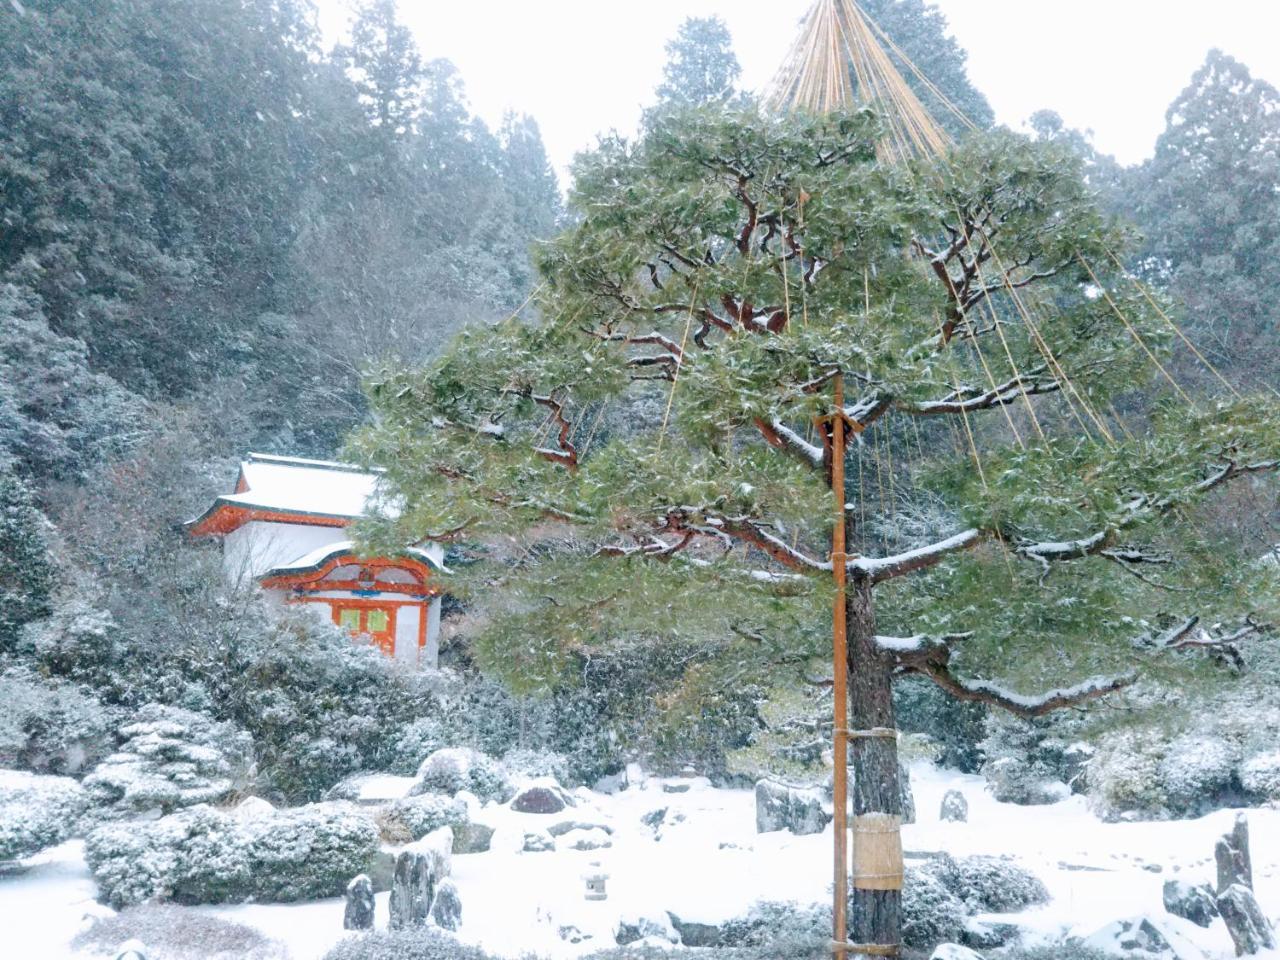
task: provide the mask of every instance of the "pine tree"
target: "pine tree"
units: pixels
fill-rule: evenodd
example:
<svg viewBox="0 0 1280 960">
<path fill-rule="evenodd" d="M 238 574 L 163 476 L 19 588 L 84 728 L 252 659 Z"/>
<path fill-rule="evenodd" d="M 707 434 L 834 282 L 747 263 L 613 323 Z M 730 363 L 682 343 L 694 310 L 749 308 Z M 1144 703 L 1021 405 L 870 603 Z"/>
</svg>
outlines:
<svg viewBox="0 0 1280 960">
<path fill-rule="evenodd" d="M 1267 385 L 1280 380 L 1280 367 L 1274 347 L 1280 327 L 1280 284 L 1273 266 L 1280 257 L 1280 91 L 1251 75 L 1244 65 L 1215 49 L 1168 111 L 1168 126 L 1157 143 L 1155 156 L 1133 175 L 1138 220 L 1148 235 L 1142 268 L 1155 282 L 1168 283 L 1187 306 L 1187 328 L 1218 363 L 1242 381 Z"/>
<path fill-rule="evenodd" d="M 664 67 L 664 80 L 657 90 L 658 101 L 669 106 L 702 106 L 715 103 L 727 103 L 735 97 L 737 83 L 741 74 L 741 67 L 732 46 L 732 38 L 726 25 L 719 17 L 701 18 L 690 17 L 682 24 L 675 38 L 666 44 L 667 63 Z"/>
<path fill-rule="evenodd" d="M 29 488 L 0 462 L 0 651 L 11 651 L 22 625 L 50 614 L 55 575 L 47 538 L 48 522 L 34 505 Z"/>
<path fill-rule="evenodd" d="M 657 118 L 639 142 L 610 141 L 578 163 L 572 203 L 579 220 L 544 259 L 543 321 L 468 331 L 449 355 L 425 371 L 388 371 L 370 383 L 377 418 L 356 449 L 385 468 L 405 510 L 370 539 L 468 538 L 491 556 L 465 576 L 483 613 L 474 647 L 484 664 L 524 683 L 562 684 L 599 650 L 696 638 L 713 662 L 701 671 L 710 689 L 754 683 L 795 690 L 815 678 L 830 655 L 832 448 L 834 411 L 860 430 L 843 493 L 849 587 L 845 602 L 852 730 L 894 729 L 892 679 L 920 674 L 953 696 L 1030 717 L 1105 697 L 1135 682 L 1136 669 L 1192 648 L 1220 648 L 1257 632 L 1276 606 L 1275 573 L 1187 533 L 1199 504 L 1228 483 L 1280 469 L 1280 421 L 1274 399 L 1162 408 L 1130 438 L 1110 429 L 1105 398 L 1151 381 L 1147 352 L 1162 349 L 1161 324 L 1107 255 L 1127 239 L 1093 204 L 1070 152 L 1001 133 L 973 139 L 935 166 L 909 171 L 877 164 L 878 120 L 867 113 L 817 117 L 698 112 Z M 854 814 L 892 824 L 902 811 L 895 740 L 877 736 L 853 738 Z M 900 892 L 857 888 L 852 899 L 852 939 L 864 943 L 899 943 Z M 655 379 L 670 392 L 659 404 L 632 406 L 629 436 L 595 441 L 591 413 Z M 833 378 L 841 374 L 848 394 L 843 410 L 833 411 Z"/>
</svg>

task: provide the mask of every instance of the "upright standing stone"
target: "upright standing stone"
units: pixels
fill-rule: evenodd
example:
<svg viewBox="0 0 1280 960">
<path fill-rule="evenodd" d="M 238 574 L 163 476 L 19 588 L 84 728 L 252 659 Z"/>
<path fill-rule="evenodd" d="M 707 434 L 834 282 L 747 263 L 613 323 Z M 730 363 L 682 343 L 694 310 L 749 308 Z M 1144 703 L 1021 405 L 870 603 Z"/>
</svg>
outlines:
<svg viewBox="0 0 1280 960">
<path fill-rule="evenodd" d="M 367 875 L 361 874 L 351 881 L 346 890 L 346 905 L 344 917 L 344 930 L 371 930 L 374 926 L 375 897 L 372 881 Z"/>
<path fill-rule="evenodd" d="M 453 932 L 457 931 L 461 923 L 462 911 L 462 906 L 459 894 L 456 886 L 452 880 L 446 879 L 439 886 L 436 891 L 431 913 L 432 918 L 437 927 Z"/>
<path fill-rule="evenodd" d="M 1276 943 L 1273 931 L 1250 889 L 1237 883 L 1220 894 L 1217 900 L 1217 907 L 1231 935 L 1238 957 L 1275 949 Z"/>
<path fill-rule="evenodd" d="M 402 929 L 425 925 L 430 912 L 435 893 L 436 880 L 430 855 L 421 852 L 405 851 L 397 857 L 390 898 L 390 929 Z"/>
<path fill-rule="evenodd" d="M 1221 838 L 1215 846 L 1215 857 L 1217 865 L 1217 892 L 1220 896 L 1233 885 L 1240 885 L 1252 890 L 1253 882 L 1247 818 L 1241 812 L 1237 816 L 1232 830 Z"/>
<path fill-rule="evenodd" d="M 967 822 L 968 808 L 967 800 L 959 790 L 951 789 L 946 792 L 942 801 L 940 812 L 940 820 L 944 822 L 955 822 L 962 823 Z"/>
<path fill-rule="evenodd" d="M 905 764 L 899 762 L 899 778 L 901 794 L 902 816 L 902 824 L 914 824 L 916 820 L 916 809 L 909 771 Z"/>
</svg>

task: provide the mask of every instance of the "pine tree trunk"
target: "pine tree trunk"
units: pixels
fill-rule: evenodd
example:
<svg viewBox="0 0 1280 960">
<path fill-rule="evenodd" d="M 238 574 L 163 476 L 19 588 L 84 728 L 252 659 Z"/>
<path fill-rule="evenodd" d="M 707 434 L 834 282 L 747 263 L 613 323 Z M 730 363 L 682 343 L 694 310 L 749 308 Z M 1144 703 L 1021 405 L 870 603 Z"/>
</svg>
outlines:
<svg viewBox="0 0 1280 960">
<path fill-rule="evenodd" d="M 849 725 L 851 732 L 896 728 L 892 696 L 892 663 L 878 650 L 875 640 L 877 634 L 872 588 L 866 580 L 851 580 L 846 603 L 849 670 Z M 853 818 L 874 814 L 890 815 L 901 819 L 902 805 L 896 738 L 854 736 L 851 743 Z M 850 941 L 862 945 L 895 946 L 901 943 L 901 889 L 859 889 L 855 878 L 849 915 Z M 853 841 L 855 848 L 859 841 L 856 832 Z"/>
</svg>

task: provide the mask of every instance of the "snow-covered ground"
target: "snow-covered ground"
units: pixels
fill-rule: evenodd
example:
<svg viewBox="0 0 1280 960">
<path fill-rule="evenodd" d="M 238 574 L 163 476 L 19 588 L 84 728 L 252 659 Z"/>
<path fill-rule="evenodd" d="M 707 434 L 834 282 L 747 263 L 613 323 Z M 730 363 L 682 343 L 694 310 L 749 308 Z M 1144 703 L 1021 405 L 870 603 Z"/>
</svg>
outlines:
<svg viewBox="0 0 1280 960">
<path fill-rule="evenodd" d="M 713 923 L 741 915 L 757 900 L 821 903 L 828 897 L 831 832 L 811 837 L 755 833 L 755 802 L 751 791 L 717 790 L 702 781 L 648 780 L 613 795 L 578 791 L 578 808 L 548 818 L 489 806 L 477 818 L 497 828 L 490 853 L 453 857 L 453 875 L 463 902 L 461 938 L 503 955 L 567 958 L 611 946 L 618 921 L 676 913 L 684 921 Z M 920 822 L 903 830 L 908 853 L 1011 855 L 1038 875 L 1049 888 L 1053 901 L 1015 918 L 1033 937 L 1088 936 L 1111 922 L 1146 914 L 1196 945 L 1209 960 L 1235 956 L 1222 921 L 1206 931 L 1164 912 L 1161 885 L 1172 877 L 1196 883 L 1214 880 L 1213 845 L 1233 823 L 1234 811 L 1221 811 L 1195 821 L 1121 824 L 1099 823 L 1078 796 L 1044 808 L 997 803 L 985 790 L 983 780 L 918 764 L 911 771 Z M 74 952 L 69 944 L 88 916 L 102 914 L 79 844 L 73 841 L 30 860 L 25 871 L 0 876 L 0 910 L 8 956 L 57 960 L 103 955 Z M 242 905 L 196 909 L 253 927 L 286 944 L 293 960 L 316 960 L 342 937 L 342 900 L 294 905 Z M 1280 810 L 1251 810 L 1250 816 L 1256 891 L 1266 913 L 1280 914 Z M 524 834 L 569 819 L 612 827 L 612 847 L 590 851 L 519 852 Z M 959 789 L 970 803 L 968 824 L 941 823 L 937 814 L 947 789 Z M 586 901 L 584 873 L 607 872 L 607 901 Z M 668 812 L 657 834 L 641 818 L 664 807 Z M 378 925 L 387 922 L 387 894 L 378 896 Z M 576 945 L 561 935 L 569 927 L 577 928 Z M 668 793 L 671 784 L 690 785 L 686 792 Z"/>
</svg>

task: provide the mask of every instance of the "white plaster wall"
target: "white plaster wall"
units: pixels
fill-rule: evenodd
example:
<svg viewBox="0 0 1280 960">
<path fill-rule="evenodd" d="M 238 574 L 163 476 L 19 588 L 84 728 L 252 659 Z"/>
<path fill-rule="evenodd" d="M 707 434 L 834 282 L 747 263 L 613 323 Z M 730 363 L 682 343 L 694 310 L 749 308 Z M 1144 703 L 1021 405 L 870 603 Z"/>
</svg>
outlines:
<svg viewBox="0 0 1280 960">
<path fill-rule="evenodd" d="M 402 606 L 396 608 L 395 658 L 399 663 L 413 667 L 418 666 L 418 645 L 421 608 L 416 606 Z"/>
<path fill-rule="evenodd" d="M 439 665 L 439 640 L 442 602 L 440 597 L 434 597 L 427 608 L 427 625 L 425 646 L 422 652 L 420 668 L 430 670 L 437 670 Z"/>
<path fill-rule="evenodd" d="M 294 524 L 270 523 L 254 521 L 245 524 L 224 538 L 223 543 L 224 570 L 230 582 L 239 584 L 258 577 L 270 570 L 292 562 L 322 547 L 344 541 L 348 535 L 346 529 Z"/>
</svg>

